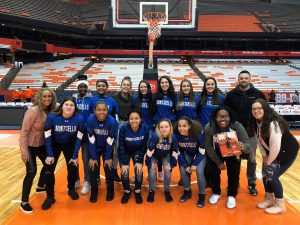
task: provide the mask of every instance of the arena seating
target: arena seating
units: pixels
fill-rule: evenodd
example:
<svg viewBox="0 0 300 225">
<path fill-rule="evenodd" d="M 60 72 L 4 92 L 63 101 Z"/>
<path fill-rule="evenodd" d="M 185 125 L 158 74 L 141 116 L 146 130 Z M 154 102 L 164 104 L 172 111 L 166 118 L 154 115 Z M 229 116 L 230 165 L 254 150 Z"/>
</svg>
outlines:
<svg viewBox="0 0 300 225">
<path fill-rule="evenodd" d="M 183 79 L 189 79 L 193 85 L 193 89 L 198 92 L 202 90 L 203 85 L 203 81 L 194 72 L 188 64 L 158 64 L 158 76 L 160 77 L 165 75 L 170 77 L 172 79 L 175 90 L 178 91 L 180 90 L 180 84 Z"/>
<path fill-rule="evenodd" d="M 89 86 L 91 90 L 96 90 L 96 81 L 99 79 L 106 79 L 109 84 L 109 91 L 117 91 L 120 89 L 121 81 L 124 76 L 130 76 L 132 80 L 133 86 L 133 90 L 137 90 L 139 82 L 143 79 L 143 72 L 144 64 L 140 62 L 109 62 L 105 63 L 96 63 L 88 70 L 85 73 L 88 77 Z M 73 82 L 66 90 L 76 90 L 76 86 Z"/>
<path fill-rule="evenodd" d="M 88 63 L 88 61 L 84 61 L 85 58 L 72 58 L 70 59 L 60 60 L 53 62 L 46 62 L 31 64 L 24 65 L 13 81 L 9 89 L 14 90 L 20 88 L 22 89 L 28 86 L 32 88 L 40 88 L 45 81 L 50 88 L 56 88 L 63 84 L 66 80 L 74 75 Z"/>
<path fill-rule="evenodd" d="M 0 81 L 3 79 L 12 67 L 13 66 L 8 64 L 6 65 L 0 65 Z"/>
<path fill-rule="evenodd" d="M 237 83 L 237 76 L 241 70 L 248 70 L 252 75 L 252 83 L 258 88 L 262 90 L 270 90 L 274 89 L 278 91 L 293 91 L 296 89 L 300 89 L 300 72 L 297 70 L 292 68 L 287 65 L 260 65 L 226 64 L 196 64 L 197 68 L 204 74 L 207 76 L 211 76 L 215 77 L 218 83 L 218 87 L 222 90 L 225 91 L 233 89 Z"/>
</svg>

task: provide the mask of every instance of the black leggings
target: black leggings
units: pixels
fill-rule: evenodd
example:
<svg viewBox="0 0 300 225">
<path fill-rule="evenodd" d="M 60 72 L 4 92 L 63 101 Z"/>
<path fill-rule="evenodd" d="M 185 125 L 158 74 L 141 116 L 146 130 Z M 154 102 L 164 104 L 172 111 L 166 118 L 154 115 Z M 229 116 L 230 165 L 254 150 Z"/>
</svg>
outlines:
<svg viewBox="0 0 300 225">
<path fill-rule="evenodd" d="M 105 162 L 104 158 L 103 151 L 101 152 L 97 152 L 97 159 L 98 165 L 95 165 L 93 171 L 90 167 L 89 170 L 89 171 L 91 190 L 93 192 L 97 192 L 98 188 L 98 186 L 97 179 L 99 178 L 100 164 L 100 159 L 102 155 L 103 164 L 106 179 L 107 187 L 107 192 L 109 192 L 113 193 L 114 191 L 114 172 L 113 174 L 114 168 L 110 169 L 107 165 L 105 167 L 104 160 Z"/>
<path fill-rule="evenodd" d="M 41 161 L 43 165 L 43 166 L 41 170 L 39 179 L 38 183 L 38 187 L 44 187 L 45 183 L 44 175 L 45 171 L 45 163 L 46 153 L 45 146 L 37 147 L 30 147 L 29 145 L 28 149 L 29 155 L 29 161 L 27 161 L 26 166 L 26 175 L 23 181 L 22 198 L 22 202 L 28 202 L 29 200 L 29 196 L 33 181 L 37 172 L 37 166 L 36 157 L 38 157 Z"/>
<path fill-rule="evenodd" d="M 54 145 L 53 147 L 54 159 L 54 163 L 50 165 L 46 164 L 45 169 L 46 189 L 48 198 L 49 197 L 54 197 L 54 193 L 55 179 L 54 173 L 58 160 L 60 156 L 61 152 L 63 152 L 65 159 L 67 167 L 68 175 L 67 174 L 68 188 L 70 190 L 75 190 L 75 182 L 77 177 L 77 173 L 78 169 L 77 168 L 73 163 L 69 165 L 69 162 L 72 157 L 74 150 L 74 144 L 69 144 L 67 145 Z"/>
</svg>

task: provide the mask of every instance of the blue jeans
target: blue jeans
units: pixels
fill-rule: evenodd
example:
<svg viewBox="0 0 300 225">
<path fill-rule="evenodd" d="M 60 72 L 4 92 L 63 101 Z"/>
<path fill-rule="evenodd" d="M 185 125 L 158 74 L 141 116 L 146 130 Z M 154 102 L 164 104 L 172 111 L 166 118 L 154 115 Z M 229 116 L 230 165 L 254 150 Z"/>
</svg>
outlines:
<svg viewBox="0 0 300 225">
<path fill-rule="evenodd" d="M 266 176 L 266 168 L 267 168 L 264 164 L 262 167 L 263 182 L 264 186 L 265 192 L 272 193 L 274 193 L 275 197 L 275 198 L 282 199 L 283 197 L 283 190 L 282 185 L 279 179 L 279 178 L 293 163 L 296 159 L 296 158 L 291 161 L 286 163 L 280 164 L 275 164 L 271 163 L 275 166 L 271 166 L 273 172 L 273 176 L 271 181 L 267 181 Z"/>
<path fill-rule="evenodd" d="M 143 179 L 143 172 L 139 175 L 138 176 L 136 168 L 134 168 L 135 178 L 135 190 L 136 192 L 140 192 Z M 130 191 L 129 171 L 131 169 L 129 169 L 126 174 L 121 173 L 121 178 L 124 191 Z M 130 159 L 132 159 L 134 167 L 139 157 L 140 152 L 138 151 L 132 154 L 133 155 L 127 154 L 129 155 L 125 156 L 129 158 L 129 162 L 128 166 L 130 166 Z M 122 163 L 120 160 L 119 165 L 120 163 L 120 167 L 122 167 Z"/>
<path fill-rule="evenodd" d="M 197 181 L 198 186 L 198 190 L 199 194 L 205 194 L 206 181 L 204 175 L 204 170 L 206 163 L 207 160 L 205 156 L 198 165 L 196 169 Z M 180 173 L 183 184 L 185 190 L 189 190 L 190 189 L 191 175 L 184 170 L 186 169 L 182 166 L 180 166 Z M 192 156 L 186 153 L 184 153 L 184 157 L 190 166 L 193 159 Z"/>
<path fill-rule="evenodd" d="M 152 157 L 151 160 L 152 165 L 148 172 L 149 174 L 149 188 L 151 191 L 155 191 L 156 179 L 156 169 L 158 165 L 158 160 L 160 160 L 155 158 L 155 157 Z M 169 191 L 170 187 L 171 175 L 171 171 L 169 170 L 165 170 L 164 173 L 164 191 Z M 170 165 L 170 154 L 169 154 L 162 158 L 161 157 L 162 165 L 165 166 L 168 164 Z"/>
</svg>

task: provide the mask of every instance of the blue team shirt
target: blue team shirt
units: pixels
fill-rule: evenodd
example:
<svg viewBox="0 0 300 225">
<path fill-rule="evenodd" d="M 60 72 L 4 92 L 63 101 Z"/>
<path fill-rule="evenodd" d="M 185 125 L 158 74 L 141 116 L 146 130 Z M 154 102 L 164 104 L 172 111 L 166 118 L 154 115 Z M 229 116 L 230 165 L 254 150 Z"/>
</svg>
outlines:
<svg viewBox="0 0 300 225">
<path fill-rule="evenodd" d="M 187 117 L 193 120 L 198 120 L 197 111 L 197 109 L 200 97 L 199 96 L 195 96 L 193 101 L 191 103 L 189 97 L 190 96 L 184 96 L 183 101 L 179 103 L 178 100 L 178 96 L 176 100 L 176 105 L 175 110 L 176 108 L 175 114 L 176 112 L 177 121 L 180 117 L 184 116 L 188 116 Z"/>
<path fill-rule="evenodd" d="M 72 157 L 74 159 L 78 158 L 78 152 L 80 148 L 82 138 L 84 130 L 84 119 L 82 115 L 75 113 L 70 119 L 66 119 L 61 115 L 50 114 L 47 116 L 45 128 L 45 142 L 47 154 L 49 157 L 53 157 L 53 152 L 52 145 L 55 144 L 62 145 L 66 145 L 71 144 L 75 142 L 75 148 Z"/>
<path fill-rule="evenodd" d="M 94 112 L 96 104 L 96 103 L 100 101 L 102 101 L 106 103 L 108 107 L 108 111 L 110 115 L 114 117 L 116 120 L 116 115 L 120 114 L 119 113 L 119 108 L 118 104 L 116 100 L 112 98 L 107 96 L 108 97 L 103 97 L 97 94 L 92 97 L 92 108 Z"/>
<path fill-rule="evenodd" d="M 213 97 L 208 95 L 206 104 L 202 106 L 200 106 L 201 102 L 201 98 L 199 101 L 199 107 L 200 112 L 198 113 L 198 117 L 203 127 L 210 122 L 210 118 L 212 114 L 213 111 L 220 106 L 223 106 L 224 104 L 225 98 L 223 95 L 219 94 L 218 95 L 218 96 L 220 104 L 218 105 L 214 105 L 212 104 L 213 100 Z"/>
<path fill-rule="evenodd" d="M 148 132 L 149 133 L 146 125 L 142 124 L 136 132 L 134 132 L 131 128 L 130 124 L 126 124 L 121 127 L 119 134 L 119 145 L 118 147 L 119 159 L 122 165 L 128 165 L 130 160 L 130 156 L 135 153 L 139 151 L 139 156 L 137 160 L 137 163 L 143 163 L 143 159 L 147 149 Z"/>
<path fill-rule="evenodd" d="M 192 165 L 197 166 L 201 161 L 204 157 L 205 153 L 204 147 L 205 149 L 205 145 L 203 133 L 199 133 L 197 139 L 192 139 L 191 137 L 180 135 L 182 134 L 176 134 L 176 139 L 177 137 L 179 151 L 180 153 L 178 157 L 179 163 L 185 168 L 192 166 L 188 164 L 185 158 L 185 154 L 186 154 L 190 155 L 193 159 L 192 161 Z"/>
<path fill-rule="evenodd" d="M 149 156 L 147 153 L 146 159 L 146 163 L 149 168 L 151 167 L 151 157 L 155 157 L 156 158 L 161 159 L 167 156 L 168 155 L 170 155 L 170 164 L 172 168 L 176 166 L 177 162 L 178 150 L 178 143 L 175 135 L 173 133 L 172 138 L 172 142 L 170 143 L 168 138 L 164 138 L 160 144 L 159 139 L 157 132 L 154 132 L 152 136 L 150 138 L 148 142 L 148 148 L 150 151 L 154 150 L 153 156 Z"/>
<path fill-rule="evenodd" d="M 171 121 L 174 122 L 176 119 L 176 117 L 174 113 L 175 103 L 175 98 L 173 99 L 170 98 L 166 95 L 164 95 L 162 99 L 157 99 L 156 96 L 154 97 L 155 101 L 155 114 L 153 118 L 155 123 L 157 123 L 163 118 L 167 118 Z"/>
<path fill-rule="evenodd" d="M 106 119 L 102 122 L 101 122 L 97 119 L 96 115 L 91 115 L 88 120 L 87 125 L 87 129 L 89 141 L 88 148 L 92 159 L 95 160 L 97 159 L 97 152 L 103 152 L 105 160 L 113 159 L 112 158 L 112 153 L 115 142 L 116 136 L 117 138 L 118 125 L 117 121 L 111 116 L 107 115 Z"/>
<path fill-rule="evenodd" d="M 85 127 L 84 134 L 82 142 L 86 143 L 88 141 L 87 136 L 87 132 L 86 128 L 87 124 L 87 121 L 90 115 L 94 112 L 92 104 L 92 96 L 87 94 L 83 97 L 79 97 L 78 93 L 77 95 L 76 93 L 73 97 L 76 103 L 78 109 L 80 113 L 83 117 L 84 119 Z"/>
<path fill-rule="evenodd" d="M 153 116 L 149 108 L 149 106 L 148 99 L 144 98 L 142 98 L 142 101 L 140 107 L 141 107 L 140 109 L 142 116 L 142 123 L 147 125 L 149 131 L 151 129 L 152 131 L 154 123 Z M 137 100 L 137 96 L 135 96 L 132 98 L 133 104 L 133 106 L 136 106 Z"/>
</svg>

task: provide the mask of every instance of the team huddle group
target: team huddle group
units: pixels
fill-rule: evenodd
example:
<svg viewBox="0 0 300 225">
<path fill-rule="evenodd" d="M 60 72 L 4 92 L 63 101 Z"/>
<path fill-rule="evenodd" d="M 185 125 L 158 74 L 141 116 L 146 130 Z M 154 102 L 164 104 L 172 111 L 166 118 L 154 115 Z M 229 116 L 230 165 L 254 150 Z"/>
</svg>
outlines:
<svg viewBox="0 0 300 225">
<path fill-rule="evenodd" d="M 26 166 L 26 174 L 23 185 L 21 209 L 26 213 L 34 212 L 29 203 L 29 196 L 33 181 L 37 171 L 36 156 L 43 164 L 38 183 L 37 192 L 46 191 L 47 197 L 41 206 L 43 210 L 49 209 L 55 202 L 54 188 L 55 182 L 54 173 L 61 151 L 64 155 L 67 167 L 68 194 L 72 200 L 80 199 L 75 187 L 78 178 L 78 151 L 82 151 L 84 182 L 81 194 L 90 194 L 90 202 L 97 202 L 100 175 L 101 155 L 106 181 L 106 201 L 112 201 L 114 197 L 114 181 L 118 180 L 117 165 L 121 170 L 121 179 L 124 191 L 121 202 L 126 205 L 133 191 L 137 205 L 143 202 L 141 190 L 143 179 L 143 166 L 145 161 L 148 170 L 149 190 L 146 202 L 154 202 L 156 181 L 163 181 L 165 199 L 168 203 L 174 201 L 170 192 L 171 175 L 178 163 L 180 174 L 179 184 L 183 186 L 183 193 L 179 202 L 185 202 L 192 197 L 191 184 L 191 174 L 196 172 L 198 191 L 197 207 L 205 207 L 205 188 L 210 187 L 213 193 L 208 200 L 210 204 L 216 204 L 221 197 L 220 178 L 221 170 L 227 170 L 228 181 L 227 194 L 227 208 L 235 208 L 239 185 L 241 158 L 247 159 L 248 190 L 251 195 L 257 195 L 255 170 L 256 170 L 256 147 L 260 149 L 263 159 L 262 169 L 265 199 L 256 206 L 271 214 L 285 213 L 286 209 L 284 204 L 283 191 L 279 178 L 295 161 L 300 145 L 290 132 L 286 121 L 266 103 L 264 94 L 251 84 L 251 74 L 247 71 L 241 71 L 238 75 L 238 85 L 225 96 L 218 93 L 216 80 L 212 77 L 207 77 L 204 83 L 202 92 L 198 96 L 194 93 L 192 83 L 186 79 L 182 80 L 178 94 L 176 95 L 171 79 L 167 76 L 160 77 L 156 93 L 152 94 L 150 84 L 144 80 L 140 81 L 137 95 L 131 96 L 132 80 L 128 77 L 124 77 L 121 83 L 121 90 L 112 96 L 108 97 L 109 84 L 104 78 L 96 82 L 97 95 L 92 96 L 88 91 L 88 83 L 86 79 L 78 79 L 77 84 L 78 93 L 66 98 L 57 106 L 55 93 L 50 88 L 43 88 L 36 94 L 34 106 L 25 113 L 20 136 L 20 146 L 22 159 Z M 238 141 L 236 145 L 242 155 L 223 156 L 216 135 L 232 131 L 236 133 Z M 129 168 L 131 158 L 134 168 L 134 191 L 130 187 Z"/>
</svg>

